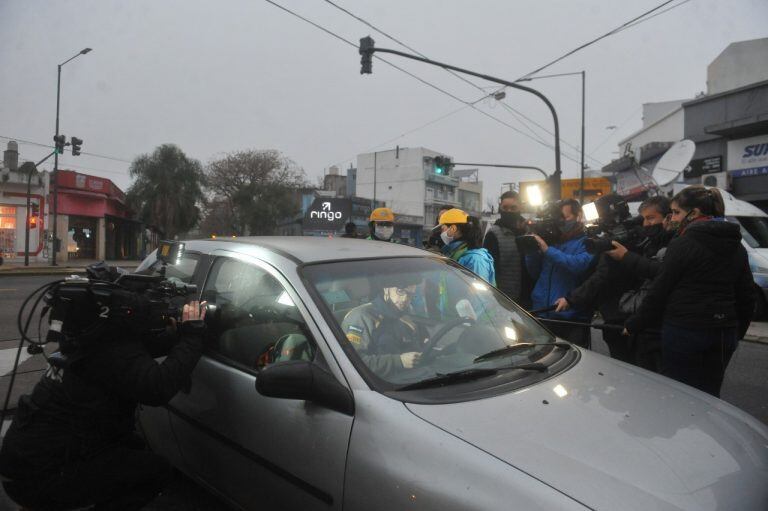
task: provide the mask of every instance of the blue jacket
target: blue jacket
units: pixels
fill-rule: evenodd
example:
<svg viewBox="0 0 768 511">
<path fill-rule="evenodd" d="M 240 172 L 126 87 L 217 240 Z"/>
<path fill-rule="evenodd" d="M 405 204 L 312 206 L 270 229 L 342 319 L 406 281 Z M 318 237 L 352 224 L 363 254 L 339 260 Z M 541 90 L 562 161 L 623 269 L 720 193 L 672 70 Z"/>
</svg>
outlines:
<svg viewBox="0 0 768 511">
<path fill-rule="evenodd" d="M 493 258 L 486 248 L 466 249 L 466 243 L 461 240 L 456 240 L 441 248 L 443 253 L 463 266 L 476 274 L 495 287 L 496 284 L 494 262 Z"/>
<path fill-rule="evenodd" d="M 553 305 L 558 298 L 567 296 L 568 292 L 579 286 L 585 279 L 593 261 L 593 256 L 587 252 L 584 243 L 586 236 L 581 236 L 556 245 L 549 246 L 547 252 L 533 254 L 526 256 L 526 265 L 530 274 L 536 281 L 532 294 L 532 310 L 541 309 Z M 573 319 L 581 320 L 589 318 L 589 311 L 582 311 L 570 309 L 559 313 L 554 312 L 538 314 L 543 317 L 568 320 Z"/>
</svg>

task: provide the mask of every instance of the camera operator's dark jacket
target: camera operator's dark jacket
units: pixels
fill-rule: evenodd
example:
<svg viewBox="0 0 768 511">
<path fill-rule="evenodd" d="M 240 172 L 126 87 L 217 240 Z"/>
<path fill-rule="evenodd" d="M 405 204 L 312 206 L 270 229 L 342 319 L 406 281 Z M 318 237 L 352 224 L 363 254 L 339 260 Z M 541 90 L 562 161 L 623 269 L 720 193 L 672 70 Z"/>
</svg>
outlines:
<svg viewBox="0 0 768 511">
<path fill-rule="evenodd" d="M 64 465 L 89 458 L 113 446 L 130 442 L 134 431 L 135 413 L 138 403 L 154 406 L 166 404 L 188 381 L 190 374 L 200 357 L 202 340 L 200 334 L 189 331 L 201 326 L 200 322 L 194 326 L 184 323 L 185 334 L 180 342 L 172 348 L 163 363 L 156 363 L 146 345 L 138 340 L 117 337 L 100 341 L 83 357 L 73 362 L 57 374 L 50 367 L 31 394 L 21 397 L 15 418 L 4 440 L 0 454 L 0 474 L 14 480 L 44 477 L 58 472 Z"/>
<path fill-rule="evenodd" d="M 601 253 L 594 271 L 581 285 L 568 293 L 565 297 L 571 307 L 584 311 L 599 309 L 605 323 L 623 323 L 627 316 L 619 310 L 619 300 L 623 293 L 630 289 L 634 281 L 634 277 L 621 270 L 619 263 L 606 255 Z M 630 254 L 643 258 L 638 254 L 630 252 L 626 256 Z"/>
<path fill-rule="evenodd" d="M 741 243 L 741 237 L 738 225 L 724 221 L 713 220 L 693 223 L 687 227 L 681 236 L 671 241 L 665 254 L 660 270 L 638 312 L 624 323 L 631 334 L 658 324 L 660 319 L 669 324 L 686 328 L 719 328 L 736 327 L 740 339 L 749 326 L 754 305 L 754 284 L 746 252 Z"/>
</svg>

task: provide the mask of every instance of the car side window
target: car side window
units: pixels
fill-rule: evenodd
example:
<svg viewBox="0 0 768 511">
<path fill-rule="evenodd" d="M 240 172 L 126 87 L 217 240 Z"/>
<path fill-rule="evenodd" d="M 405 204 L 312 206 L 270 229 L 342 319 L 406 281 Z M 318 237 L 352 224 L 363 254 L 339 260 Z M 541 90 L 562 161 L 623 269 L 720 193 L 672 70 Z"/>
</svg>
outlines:
<svg viewBox="0 0 768 511">
<path fill-rule="evenodd" d="M 166 266 L 166 278 L 175 279 L 185 283 L 192 283 L 196 269 L 201 259 L 200 254 L 194 253 L 184 253 L 181 259 L 175 264 L 170 264 Z M 155 275 L 159 274 L 161 266 L 160 262 L 156 257 L 157 252 L 155 250 L 151 255 L 146 258 L 135 271 L 142 274 Z"/>
<path fill-rule="evenodd" d="M 276 278 L 259 266 L 228 258 L 219 258 L 213 263 L 202 297 L 211 305 L 212 321 L 208 349 L 240 366 L 252 370 L 259 370 L 270 364 L 290 360 L 313 360 L 316 350 L 305 323 L 285 288 Z"/>
</svg>

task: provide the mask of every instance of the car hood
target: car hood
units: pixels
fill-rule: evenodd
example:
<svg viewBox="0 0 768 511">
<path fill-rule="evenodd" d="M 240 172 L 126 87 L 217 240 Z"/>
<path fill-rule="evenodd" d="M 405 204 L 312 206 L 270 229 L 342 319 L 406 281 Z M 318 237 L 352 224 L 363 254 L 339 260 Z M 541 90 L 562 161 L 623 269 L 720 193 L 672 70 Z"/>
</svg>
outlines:
<svg viewBox="0 0 768 511">
<path fill-rule="evenodd" d="M 671 380 L 584 350 L 578 364 L 566 372 L 529 388 L 481 400 L 443 405 L 407 404 L 412 413 L 564 493 L 593 509 L 608 510 L 768 509 L 768 428 L 749 415 L 726 403 Z"/>
</svg>

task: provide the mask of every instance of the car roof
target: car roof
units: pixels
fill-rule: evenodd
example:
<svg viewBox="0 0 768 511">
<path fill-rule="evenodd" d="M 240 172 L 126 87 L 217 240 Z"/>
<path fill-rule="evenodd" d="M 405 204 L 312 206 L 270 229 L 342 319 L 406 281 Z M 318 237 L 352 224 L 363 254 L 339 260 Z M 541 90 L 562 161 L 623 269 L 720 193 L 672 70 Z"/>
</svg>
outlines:
<svg viewBox="0 0 768 511">
<path fill-rule="evenodd" d="M 372 258 L 377 257 L 402 257 L 425 256 L 430 255 L 427 251 L 404 245 L 379 241 L 338 237 L 332 238 L 308 236 L 253 236 L 251 237 L 223 238 L 184 241 L 187 250 L 192 250 L 204 253 L 209 253 L 217 249 L 248 253 L 254 248 L 259 248 L 271 251 L 293 260 L 297 263 L 310 263 L 323 261 Z"/>
</svg>

